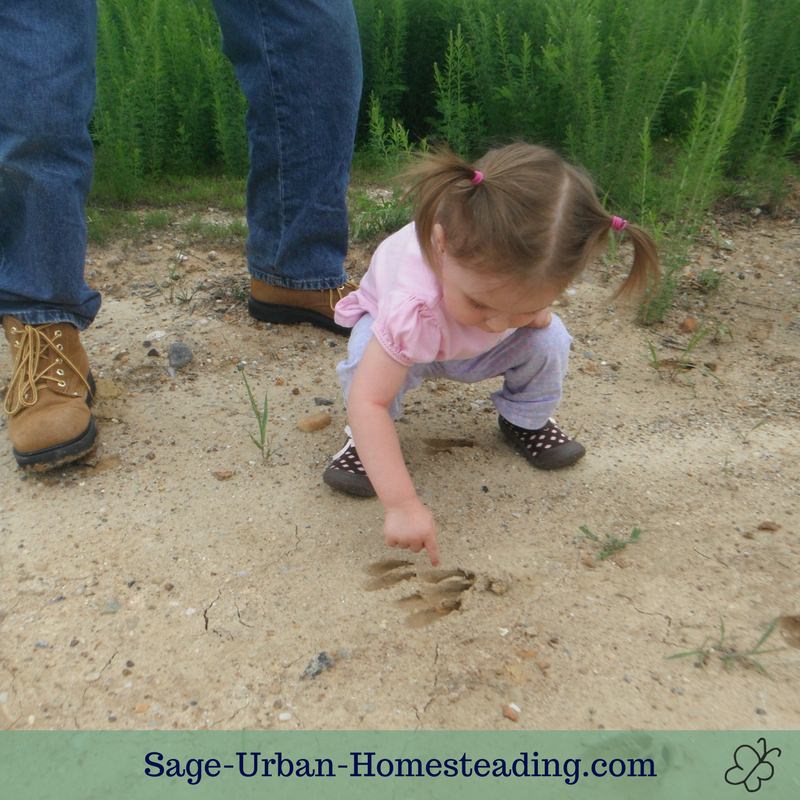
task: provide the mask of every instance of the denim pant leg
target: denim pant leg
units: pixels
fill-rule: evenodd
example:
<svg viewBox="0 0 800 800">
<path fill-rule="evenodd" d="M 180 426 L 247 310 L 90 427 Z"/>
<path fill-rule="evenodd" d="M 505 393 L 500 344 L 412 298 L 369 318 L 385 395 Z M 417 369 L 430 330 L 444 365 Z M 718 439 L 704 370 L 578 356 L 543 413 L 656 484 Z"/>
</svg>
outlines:
<svg viewBox="0 0 800 800">
<path fill-rule="evenodd" d="M 567 369 L 571 338 L 560 318 L 554 314 L 551 322 L 545 329 L 521 328 L 488 352 L 471 359 L 443 362 L 436 365 L 437 373 L 454 380 L 471 383 L 503 375 L 504 381 L 502 388 L 491 395 L 499 414 L 514 424 L 529 429 L 539 429 L 554 414 L 562 395 L 562 385 Z"/>
<path fill-rule="evenodd" d="M 0 317 L 9 313 L 31 324 L 67 321 L 82 329 L 89 325 L 100 307 L 100 295 L 85 284 L 84 274 L 86 243 L 85 203 L 92 175 L 92 146 L 88 130 L 95 94 L 96 1 L 53 2 L 46 0 L 19 0 L 0 4 L 0 208 Z"/>
<path fill-rule="evenodd" d="M 347 248 L 346 194 L 362 83 L 360 44 L 352 0 L 213 0 L 223 33 L 223 49 L 233 64 L 249 106 L 246 125 L 249 139 L 250 171 L 247 190 L 248 238 L 248 268 L 253 277 L 271 284 L 298 289 L 321 289 L 339 287 L 345 280 L 343 264 Z"/>
</svg>

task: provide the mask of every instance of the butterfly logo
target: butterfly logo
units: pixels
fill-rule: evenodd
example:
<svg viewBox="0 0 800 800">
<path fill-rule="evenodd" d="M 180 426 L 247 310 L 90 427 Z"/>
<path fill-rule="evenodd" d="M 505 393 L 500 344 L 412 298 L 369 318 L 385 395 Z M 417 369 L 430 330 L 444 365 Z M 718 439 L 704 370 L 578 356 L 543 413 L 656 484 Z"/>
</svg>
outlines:
<svg viewBox="0 0 800 800">
<path fill-rule="evenodd" d="M 763 783 L 770 780 L 774 774 L 774 766 L 767 758 L 771 753 L 781 756 L 781 751 L 778 747 L 767 750 L 766 740 L 762 737 L 757 740 L 761 747 L 761 752 L 755 747 L 748 745 L 741 745 L 734 751 L 734 766 L 728 769 L 725 774 L 725 781 L 731 785 L 743 785 L 748 792 L 757 792 Z"/>
</svg>

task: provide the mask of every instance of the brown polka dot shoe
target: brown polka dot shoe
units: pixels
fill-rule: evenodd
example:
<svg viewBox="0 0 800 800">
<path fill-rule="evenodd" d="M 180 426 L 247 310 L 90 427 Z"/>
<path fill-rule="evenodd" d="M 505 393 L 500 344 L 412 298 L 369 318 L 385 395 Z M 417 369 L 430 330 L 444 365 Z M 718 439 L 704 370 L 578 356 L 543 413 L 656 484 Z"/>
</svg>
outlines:
<svg viewBox="0 0 800 800">
<path fill-rule="evenodd" d="M 540 469 L 558 469 L 572 465 L 585 455 L 585 448 L 578 442 L 569 438 L 558 426 L 552 418 L 540 429 L 532 430 L 520 427 L 499 416 L 499 426 L 506 439 L 519 451 L 523 454 L 532 465 Z"/>
<path fill-rule="evenodd" d="M 360 460 L 348 429 L 348 439 L 344 446 L 332 459 L 330 464 L 323 473 L 323 480 L 326 484 L 339 491 L 352 495 L 367 497 L 375 496 L 375 491 Z"/>
</svg>

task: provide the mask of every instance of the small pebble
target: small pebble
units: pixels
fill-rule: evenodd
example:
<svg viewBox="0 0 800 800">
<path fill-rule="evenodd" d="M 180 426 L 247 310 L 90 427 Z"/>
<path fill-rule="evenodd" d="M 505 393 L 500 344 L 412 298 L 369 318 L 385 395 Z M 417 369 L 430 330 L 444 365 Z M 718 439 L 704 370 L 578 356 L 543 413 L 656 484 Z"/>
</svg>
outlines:
<svg viewBox="0 0 800 800">
<path fill-rule="evenodd" d="M 326 398 L 320 397 L 315 397 L 313 398 L 315 405 L 320 406 L 331 406 L 335 403 L 333 401 Z"/>
<path fill-rule="evenodd" d="M 159 357 L 160 355 L 159 351 L 155 348 L 151 348 L 147 353 L 147 356 L 152 357 Z"/>
<path fill-rule="evenodd" d="M 502 710 L 503 716 L 507 718 L 512 721 L 517 722 L 521 711 L 520 707 L 514 703 L 510 703 L 503 706 Z"/>
<path fill-rule="evenodd" d="M 46 649 L 50 646 L 48 642 L 44 640 L 40 640 L 36 642 L 35 647 L 39 649 Z"/>
<path fill-rule="evenodd" d="M 319 412 L 319 413 L 306 416 L 298 421 L 297 428 L 304 432 L 312 432 L 320 430 L 326 427 L 331 423 L 332 419 L 331 415 L 327 412 Z"/>
<path fill-rule="evenodd" d="M 767 520 L 763 522 L 758 525 L 758 530 L 775 532 L 779 530 L 781 526 L 775 522 Z"/>
<path fill-rule="evenodd" d="M 115 614 L 119 611 L 121 607 L 119 602 L 115 599 L 110 599 L 106 604 L 101 613 L 104 614 Z"/>
<path fill-rule="evenodd" d="M 291 720 L 292 716 L 291 713 L 287 712 L 283 712 L 278 715 L 278 719 L 283 722 Z"/>
<path fill-rule="evenodd" d="M 759 707 L 755 710 L 757 715 L 764 716 L 768 713 L 765 709 Z"/>
<path fill-rule="evenodd" d="M 224 481 L 230 479 L 234 474 L 233 470 L 226 469 L 224 470 L 217 470 L 212 472 L 213 477 L 215 477 L 219 481 Z"/>
<path fill-rule="evenodd" d="M 193 354 L 190 348 L 184 342 L 176 341 L 170 344 L 168 352 L 169 365 L 175 369 L 180 369 L 189 364 L 193 359 Z"/>
<path fill-rule="evenodd" d="M 306 679 L 315 678 L 324 671 L 331 669 L 334 665 L 334 661 L 325 651 L 321 651 L 309 662 L 301 676 L 302 679 Z"/>
</svg>

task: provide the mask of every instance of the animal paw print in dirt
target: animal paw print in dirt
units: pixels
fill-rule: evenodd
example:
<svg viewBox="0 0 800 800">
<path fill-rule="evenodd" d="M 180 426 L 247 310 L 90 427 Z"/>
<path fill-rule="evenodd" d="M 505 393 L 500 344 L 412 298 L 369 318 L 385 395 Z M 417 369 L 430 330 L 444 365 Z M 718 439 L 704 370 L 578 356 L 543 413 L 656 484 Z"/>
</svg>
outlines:
<svg viewBox="0 0 800 800">
<path fill-rule="evenodd" d="M 471 589 L 475 583 L 475 574 L 462 569 L 443 569 L 418 572 L 411 561 L 391 559 L 378 562 L 370 566 L 367 571 L 372 577 L 365 587 L 368 591 L 387 590 L 396 585 L 405 581 L 413 581 L 416 585 L 413 591 L 395 601 L 396 605 L 410 612 L 404 623 L 410 627 L 419 628 L 429 625 L 461 608 L 463 594 Z"/>
</svg>

